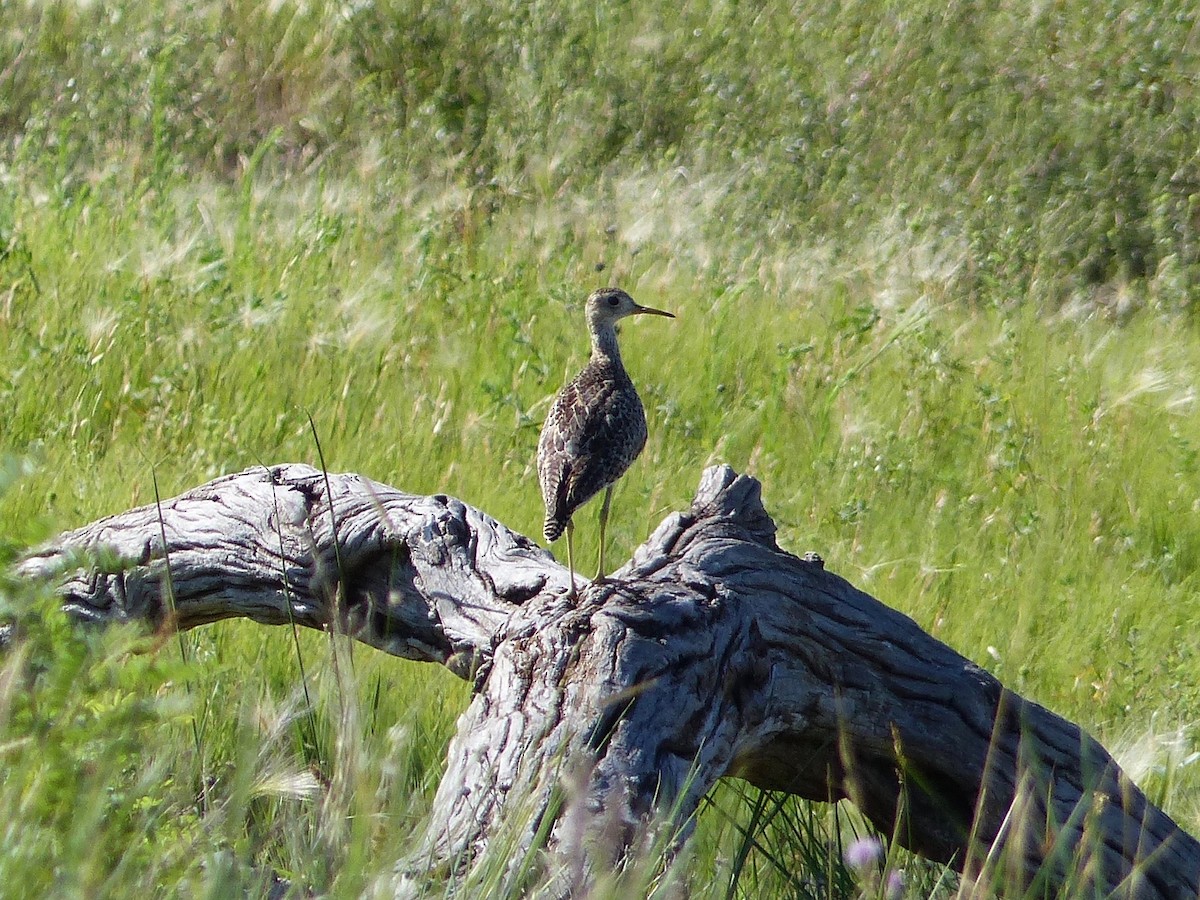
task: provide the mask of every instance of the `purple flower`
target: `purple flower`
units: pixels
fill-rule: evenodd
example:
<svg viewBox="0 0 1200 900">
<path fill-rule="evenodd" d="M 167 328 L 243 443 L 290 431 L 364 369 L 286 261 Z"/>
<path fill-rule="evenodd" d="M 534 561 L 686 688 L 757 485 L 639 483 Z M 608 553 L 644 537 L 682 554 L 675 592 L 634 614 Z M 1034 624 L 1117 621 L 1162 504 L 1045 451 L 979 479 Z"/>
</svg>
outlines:
<svg viewBox="0 0 1200 900">
<path fill-rule="evenodd" d="M 884 895 L 887 900 L 900 900 L 903 896 L 905 883 L 904 870 L 890 870 L 887 875 L 885 882 Z"/>
<path fill-rule="evenodd" d="M 844 851 L 844 861 L 849 868 L 860 873 L 877 864 L 883 857 L 883 844 L 876 838 L 866 837 L 854 840 Z"/>
</svg>

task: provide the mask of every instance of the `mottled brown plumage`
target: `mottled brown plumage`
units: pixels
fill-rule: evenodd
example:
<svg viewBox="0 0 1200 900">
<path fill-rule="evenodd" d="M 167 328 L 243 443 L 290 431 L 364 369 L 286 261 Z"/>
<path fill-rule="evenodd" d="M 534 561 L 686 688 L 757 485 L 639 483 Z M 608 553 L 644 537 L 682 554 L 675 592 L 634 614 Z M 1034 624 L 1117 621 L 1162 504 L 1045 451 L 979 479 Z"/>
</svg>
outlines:
<svg viewBox="0 0 1200 900">
<path fill-rule="evenodd" d="M 615 325 L 619 319 L 638 313 L 674 317 L 669 313 L 640 306 L 625 292 L 615 288 L 604 288 L 589 295 L 585 309 L 592 345 L 591 358 L 582 371 L 557 394 L 540 435 L 537 457 L 538 474 L 546 510 L 544 534 L 549 542 L 557 540 L 565 530 L 568 537 L 568 555 L 574 591 L 571 522 L 575 510 L 602 490 L 607 490 L 600 518 L 600 578 L 603 574 L 604 536 L 612 485 L 628 468 L 644 447 L 648 432 L 642 403 L 621 361 Z"/>
</svg>

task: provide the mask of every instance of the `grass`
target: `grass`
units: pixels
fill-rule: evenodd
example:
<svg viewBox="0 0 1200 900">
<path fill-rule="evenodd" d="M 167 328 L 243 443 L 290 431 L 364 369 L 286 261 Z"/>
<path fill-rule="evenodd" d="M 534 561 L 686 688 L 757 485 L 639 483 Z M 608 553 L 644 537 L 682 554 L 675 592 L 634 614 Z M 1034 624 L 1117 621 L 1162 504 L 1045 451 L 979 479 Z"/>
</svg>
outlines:
<svg viewBox="0 0 1200 900">
<path fill-rule="evenodd" d="M 621 339 L 652 423 L 648 449 L 616 490 L 609 557 L 618 561 L 668 512 L 688 504 L 703 465 L 719 460 L 757 475 L 786 548 L 807 551 L 1025 693 L 1116 744 L 1156 800 L 1194 832 L 1200 824 L 1190 733 L 1199 703 L 1200 429 L 1195 414 L 1200 342 L 1193 305 L 1197 272 L 1196 19 L 1187 4 L 864 4 L 611 6 L 392 2 L 280 4 L 159 2 L 115 10 L 98 3 L 7 4 L 0 12 L 0 536 L 4 554 L 96 517 L 175 493 L 222 473 L 278 460 L 317 461 L 310 414 L 331 469 L 357 471 L 411 491 L 454 493 L 530 535 L 542 518 L 531 462 L 547 400 L 585 355 L 579 304 L 589 288 L 614 281 L 680 319 L 631 323 Z M 3 877 L 59 894 L 226 893 L 280 874 L 338 897 L 374 891 L 420 826 L 466 689 L 449 675 L 328 642 L 229 622 L 186 636 L 187 657 L 132 633 L 76 636 L 44 608 L 0 678 L 0 748 L 5 754 Z M 851 896 L 856 889 L 825 842 L 848 829 L 844 815 L 727 786 L 715 792 L 679 878 L 695 893 Z M 911 896 L 941 896 L 951 889 L 909 866 Z M 581 559 L 595 557 L 591 511 L 576 530 Z M 311 719 L 298 688 L 301 660 L 313 694 Z M 33 603 L 18 585 L 4 585 L 8 605 Z"/>
</svg>

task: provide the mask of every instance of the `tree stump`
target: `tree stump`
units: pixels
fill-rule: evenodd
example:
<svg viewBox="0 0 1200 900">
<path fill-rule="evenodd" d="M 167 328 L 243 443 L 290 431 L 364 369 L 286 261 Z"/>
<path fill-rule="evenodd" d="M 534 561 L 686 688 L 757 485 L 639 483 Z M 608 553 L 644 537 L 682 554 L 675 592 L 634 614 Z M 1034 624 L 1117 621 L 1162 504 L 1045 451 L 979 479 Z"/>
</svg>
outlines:
<svg viewBox="0 0 1200 900">
<path fill-rule="evenodd" d="M 663 836 L 682 843 L 701 798 L 721 777 L 739 777 L 759 787 L 821 801 L 850 798 L 875 825 L 905 847 L 1014 893 L 1069 885 L 1073 895 L 1174 899 L 1200 896 L 1200 845 L 1146 798 L 1100 745 L 1075 725 L 1006 689 L 991 675 L 824 567 L 818 556 L 800 558 L 780 550 L 756 480 L 720 466 L 705 470 L 691 510 L 670 515 L 618 572 L 567 600 L 568 572 L 535 543 L 458 500 L 443 495 L 413 496 L 354 474 L 325 474 L 306 465 L 286 464 L 223 477 L 156 506 L 143 507 L 70 531 L 26 558 L 20 568 L 28 577 L 56 578 L 66 614 L 85 623 L 143 620 L 157 627 L 186 629 L 228 617 L 336 629 L 392 655 L 442 664 L 476 684 L 476 695 L 458 723 L 423 845 L 400 869 L 401 881 L 420 879 L 430 866 L 462 866 L 479 857 L 503 826 L 518 836 L 515 857 L 544 841 L 544 873 L 566 895 L 587 885 L 592 875 Z"/>
</svg>

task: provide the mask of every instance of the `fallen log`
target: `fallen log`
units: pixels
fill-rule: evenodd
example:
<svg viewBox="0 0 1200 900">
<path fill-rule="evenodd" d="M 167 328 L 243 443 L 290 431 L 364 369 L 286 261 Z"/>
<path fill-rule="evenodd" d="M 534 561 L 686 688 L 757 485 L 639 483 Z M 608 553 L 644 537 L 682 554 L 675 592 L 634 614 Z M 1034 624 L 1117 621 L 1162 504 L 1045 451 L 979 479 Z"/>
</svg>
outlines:
<svg viewBox="0 0 1200 900">
<path fill-rule="evenodd" d="M 458 722 L 423 844 L 400 868 L 400 886 L 434 867 L 462 866 L 479 857 L 504 824 L 519 831 L 515 856 L 544 845 L 544 872 L 564 895 L 585 887 L 592 875 L 665 834 L 672 845 L 685 840 L 701 797 L 724 776 L 823 802 L 849 798 L 881 830 L 912 850 L 1012 894 L 1037 891 L 1169 900 L 1200 896 L 1200 844 L 1145 798 L 1100 744 L 1075 725 L 1017 694 L 898 613 L 825 570 L 818 556 L 799 558 L 780 550 L 756 480 L 720 466 L 705 470 L 691 510 L 669 516 L 618 572 L 567 600 L 568 574 L 548 552 L 472 507 L 444 495 L 414 496 L 359 476 L 291 464 L 250 470 L 215 480 L 173 499 L 113 516 L 61 536 L 20 563 L 24 575 L 56 580 L 67 615 L 86 623 L 142 620 L 157 627 L 186 629 L 229 617 L 339 631 L 395 656 L 442 664 L 476 684 L 476 695 Z"/>
</svg>

